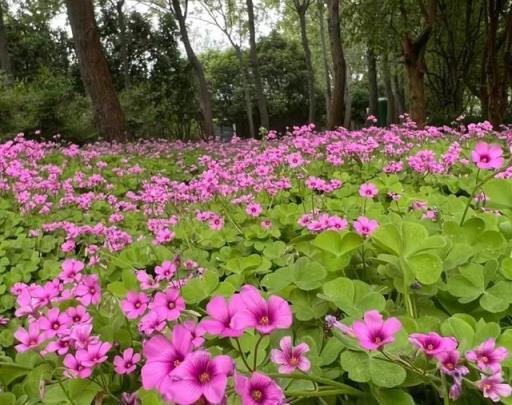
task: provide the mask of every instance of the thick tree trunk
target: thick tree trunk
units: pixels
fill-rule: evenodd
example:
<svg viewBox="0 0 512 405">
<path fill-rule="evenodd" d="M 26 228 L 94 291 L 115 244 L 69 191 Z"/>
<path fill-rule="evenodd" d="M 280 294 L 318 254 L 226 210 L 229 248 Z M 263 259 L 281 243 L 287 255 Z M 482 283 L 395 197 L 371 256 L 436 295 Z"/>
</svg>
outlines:
<svg viewBox="0 0 512 405">
<path fill-rule="evenodd" d="M 181 10 L 180 0 L 172 0 L 172 7 L 179 26 L 180 34 L 189 62 L 190 62 L 195 73 L 199 88 L 199 100 L 201 115 L 202 115 L 201 124 L 204 138 L 212 137 L 214 134 L 213 113 L 211 103 L 211 97 L 208 83 L 205 76 L 203 66 L 192 48 L 186 25 L 186 17 Z"/>
<path fill-rule="evenodd" d="M 426 105 L 424 80 L 425 70 L 425 65 L 424 54 L 429 34 L 428 33 L 426 38 L 420 42 L 416 41 L 412 41 L 408 34 L 404 34 L 402 41 L 402 50 L 404 58 L 408 81 L 409 97 L 409 113 L 412 120 L 415 121 L 419 128 L 423 128 L 426 122 Z"/>
<path fill-rule="evenodd" d="M 2 5 L 0 1 L 0 70 L 10 76 L 12 73 L 12 69 L 11 58 L 8 49 L 7 35 L 4 23 Z"/>
<path fill-rule="evenodd" d="M 330 41 L 331 53 L 333 61 L 334 83 L 328 127 L 333 129 L 344 124 L 345 92 L 345 84 L 346 67 L 341 38 L 339 11 L 339 0 L 327 0 L 328 10 L 328 24 Z"/>
<path fill-rule="evenodd" d="M 92 0 L 66 0 L 67 9 L 82 79 L 85 87 L 92 101 L 96 126 L 101 136 L 107 141 L 125 141 L 127 137 L 123 112 L 120 106 L 100 41 L 95 20 Z"/>
<path fill-rule="evenodd" d="M 324 94 L 325 100 L 326 122 L 330 122 L 330 114 L 331 92 L 330 72 L 327 51 L 326 41 L 325 37 L 324 18 L 324 0 L 318 0 L 317 3 L 318 9 L 318 13 L 320 36 L 322 55 L 322 59 L 324 72 L 325 84 L 325 89 Z"/>
<path fill-rule="evenodd" d="M 301 40 L 304 53 L 304 57 L 307 71 L 307 80 L 308 94 L 309 108 L 308 119 L 309 123 L 313 123 L 315 121 L 316 101 L 315 93 L 314 74 L 311 53 L 308 40 L 306 26 L 306 13 L 309 6 L 309 0 L 306 0 L 301 3 L 296 0 L 295 3 L 296 10 L 299 16 L 300 29 L 301 33 Z"/>
<path fill-rule="evenodd" d="M 397 102 L 395 99 L 395 95 L 393 91 L 392 79 L 390 69 L 389 62 L 389 58 L 387 53 L 385 53 L 382 59 L 382 71 L 385 91 L 388 102 L 386 122 L 388 125 L 399 121 L 396 113 L 396 106 Z"/>
<path fill-rule="evenodd" d="M 376 57 L 374 51 L 370 46 L 367 49 L 368 79 L 369 101 L 369 111 L 370 115 L 377 116 L 378 100 L 378 93 L 377 70 L 377 66 Z"/>
<path fill-rule="evenodd" d="M 117 0 L 116 7 L 118 20 L 119 30 L 120 52 L 123 76 L 124 86 L 125 88 L 129 88 L 131 84 L 130 75 L 130 68 L 128 54 L 128 42 L 126 22 L 124 11 L 125 0 Z"/>
<path fill-rule="evenodd" d="M 259 69 L 259 64 L 256 45 L 256 41 L 255 22 L 253 2 L 252 0 L 246 0 L 248 16 L 250 50 L 250 61 L 254 80 L 258 109 L 260 117 L 260 126 L 268 129 L 270 126 L 266 98 L 264 94 L 263 85 Z"/>
</svg>

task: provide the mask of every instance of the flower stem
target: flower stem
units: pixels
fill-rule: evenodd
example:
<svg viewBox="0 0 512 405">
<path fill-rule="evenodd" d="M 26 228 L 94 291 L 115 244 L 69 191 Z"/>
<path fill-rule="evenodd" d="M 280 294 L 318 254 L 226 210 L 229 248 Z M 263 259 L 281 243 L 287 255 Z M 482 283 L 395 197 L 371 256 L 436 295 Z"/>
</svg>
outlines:
<svg viewBox="0 0 512 405">
<path fill-rule="evenodd" d="M 254 354 L 253 370 L 256 370 L 257 366 L 258 349 L 260 344 L 264 337 L 264 335 L 261 335 L 257 341 L 255 345 Z"/>
<path fill-rule="evenodd" d="M 244 353 L 241 347 L 240 343 L 238 339 L 234 339 L 236 343 L 238 351 L 244 364 L 248 371 L 252 372 L 253 370 L 249 365 L 246 358 Z"/>
<path fill-rule="evenodd" d="M 281 374 L 269 373 L 268 376 L 272 378 L 292 379 L 297 380 L 303 380 L 310 381 L 344 390 L 343 393 L 356 396 L 361 396 L 365 394 L 363 392 L 349 385 L 332 380 L 327 378 L 319 377 L 314 376 L 306 374 L 300 374 L 296 373 L 292 374 Z"/>
</svg>

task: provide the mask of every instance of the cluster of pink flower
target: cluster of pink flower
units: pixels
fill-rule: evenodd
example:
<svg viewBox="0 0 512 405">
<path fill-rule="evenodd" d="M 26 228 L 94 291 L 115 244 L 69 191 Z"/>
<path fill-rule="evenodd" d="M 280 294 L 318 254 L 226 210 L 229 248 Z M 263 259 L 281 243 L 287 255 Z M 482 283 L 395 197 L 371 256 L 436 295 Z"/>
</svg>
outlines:
<svg viewBox="0 0 512 405">
<path fill-rule="evenodd" d="M 443 337 L 433 331 L 426 334 L 414 333 L 409 335 L 409 342 L 425 355 L 428 360 L 433 360 L 441 373 L 452 378 L 452 384 L 449 390 L 450 399 L 457 400 L 462 393 L 463 383 L 467 374 L 471 373 L 458 349 L 458 341 L 453 337 Z M 481 379 L 475 382 L 467 381 L 482 391 L 484 397 L 496 402 L 505 397 L 512 396 L 512 387 L 503 381 L 501 364 L 508 356 L 508 350 L 502 347 L 496 347 L 496 342 L 492 338 L 485 341 L 477 347 L 465 353 L 466 363 L 474 365 L 481 374 Z M 329 327 L 333 327 L 339 330 L 345 335 L 355 338 L 363 349 L 371 351 L 382 351 L 385 346 L 394 342 L 396 334 L 401 330 L 402 326 L 398 318 L 392 317 L 385 320 L 378 311 L 373 310 L 365 313 L 362 321 L 357 320 L 350 326 L 345 325 L 331 316 L 326 317 L 326 321 Z"/>
<path fill-rule="evenodd" d="M 314 191 L 326 193 L 332 192 L 338 189 L 342 186 L 342 182 L 337 179 L 332 179 L 328 181 L 316 177 L 310 176 L 305 183 L 308 188 Z"/>
<path fill-rule="evenodd" d="M 166 400 L 181 404 L 192 404 L 204 397 L 211 404 L 223 403 L 229 377 L 234 376 L 234 388 L 244 404 L 285 404 L 285 397 L 283 391 L 271 378 L 257 371 L 246 364 L 250 377 L 235 371 L 235 361 L 229 356 L 224 355 L 212 356 L 203 345 L 204 341 L 203 335 L 207 334 L 222 338 L 240 338 L 246 330 L 253 329 L 262 336 L 268 335 L 278 329 L 288 329 L 292 323 L 292 314 L 288 302 L 277 296 L 270 296 L 266 301 L 255 287 L 248 285 L 242 287 L 240 294 L 235 294 L 228 300 L 221 296 L 213 297 L 206 307 L 208 317 L 202 320 L 196 325 L 191 321 L 175 325 L 169 338 L 163 335 L 153 336 L 144 343 L 143 352 L 146 361 L 141 371 L 142 383 L 145 389 L 157 389 Z M 304 356 L 309 350 L 308 344 L 303 343 L 294 347 L 290 335 L 281 339 L 280 349 L 272 349 L 271 359 L 279 368 L 279 372 L 285 374 L 299 370 L 306 373 L 310 367 L 310 361 Z M 245 353 L 239 353 L 244 359 Z"/>
</svg>

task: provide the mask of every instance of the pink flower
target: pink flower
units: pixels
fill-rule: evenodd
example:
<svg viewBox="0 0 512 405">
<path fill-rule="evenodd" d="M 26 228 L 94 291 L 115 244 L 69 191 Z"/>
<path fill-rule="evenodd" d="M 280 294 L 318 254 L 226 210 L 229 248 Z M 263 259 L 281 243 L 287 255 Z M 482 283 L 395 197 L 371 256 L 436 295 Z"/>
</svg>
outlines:
<svg viewBox="0 0 512 405">
<path fill-rule="evenodd" d="M 70 337 L 73 342 L 74 346 L 77 348 L 83 349 L 87 348 L 90 344 L 94 344 L 98 343 L 99 339 L 95 336 L 91 336 L 92 330 L 92 324 L 82 324 L 74 327 L 71 332 Z"/>
<path fill-rule="evenodd" d="M 187 320 L 182 324 L 190 333 L 192 337 L 192 343 L 195 349 L 203 345 L 205 338 L 204 340 L 203 336 L 205 332 L 204 328 L 199 324 L 192 320 Z"/>
<path fill-rule="evenodd" d="M 364 198 L 372 199 L 373 198 L 378 194 L 378 190 L 376 186 L 374 184 L 370 183 L 365 183 L 360 186 L 359 191 L 359 195 Z"/>
<path fill-rule="evenodd" d="M 359 216 L 357 220 L 353 222 L 353 226 L 355 230 L 360 236 L 367 237 L 373 234 L 373 232 L 377 229 L 379 225 L 377 221 L 375 220 L 371 220 L 366 217 L 362 216 Z"/>
<path fill-rule="evenodd" d="M 498 145 L 492 144 L 488 144 L 483 142 L 476 145 L 475 149 L 471 152 L 472 161 L 481 169 L 498 169 L 504 164 L 503 152 L 502 148 Z"/>
<path fill-rule="evenodd" d="M 131 291 L 127 293 L 126 299 L 121 301 L 121 309 L 125 314 L 127 318 L 131 320 L 135 319 L 144 314 L 147 308 L 148 304 L 148 298 L 146 294 Z"/>
<path fill-rule="evenodd" d="M 233 359 L 229 356 L 221 355 L 212 358 L 209 352 L 203 351 L 198 351 L 188 355 L 182 364 L 171 372 L 171 377 L 172 383 L 166 388 L 167 398 L 172 398 L 172 401 L 184 405 L 192 404 L 199 400 L 203 396 L 208 401 L 213 404 L 218 404 L 223 401 L 228 378 L 233 373 L 234 365 Z"/>
<path fill-rule="evenodd" d="M 444 352 L 439 353 L 436 357 L 438 361 L 439 366 L 442 372 L 448 375 L 459 377 L 468 374 L 469 372 L 468 368 L 462 365 L 460 358 L 460 353 L 455 350 Z"/>
<path fill-rule="evenodd" d="M 246 285 L 241 288 L 240 296 L 244 305 L 234 315 L 230 323 L 230 327 L 234 329 L 243 330 L 247 328 L 255 328 L 260 334 L 269 334 L 276 329 L 286 329 L 290 327 L 292 323 L 292 314 L 289 305 L 283 298 L 276 296 L 270 296 L 267 302 L 264 300 L 257 289 L 251 285 Z"/>
<path fill-rule="evenodd" d="M 206 309 L 210 318 L 201 321 L 200 326 L 208 333 L 212 335 L 226 337 L 240 337 L 243 333 L 243 329 L 233 329 L 230 325 L 232 318 L 243 305 L 242 300 L 238 294 L 233 295 L 228 303 L 224 297 L 220 296 L 213 297 L 207 305 Z"/>
<path fill-rule="evenodd" d="M 508 397 L 512 395 L 512 387 L 508 384 L 503 383 L 503 378 L 499 373 L 487 377 L 483 377 L 477 384 L 479 388 L 482 392 L 484 397 L 489 399 L 494 402 L 499 402 L 501 398 Z"/>
<path fill-rule="evenodd" d="M 102 342 L 98 341 L 97 343 L 89 344 L 86 349 L 78 350 L 76 354 L 76 358 L 79 359 L 84 366 L 92 368 L 98 364 L 105 362 L 107 359 L 107 352 L 112 348 L 112 344 L 108 342 Z"/>
<path fill-rule="evenodd" d="M 260 204 L 256 203 L 253 202 L 253 203 L 248 204 L 245 210 L 245 212 L 249 215 L 253 217 L 257 217 L 261 214 L 262 210 L 262 208 Z"/>
<path fill-rule="evenodd" d="M 192 341 L 192 337 L 189 331 L 183 325 L 176 325 L 173 330 L 171 340 L 161 335 L 153 337 L 144 343 L 143 348 L 143 354 L 146 361 L 141 370 L 141 377 L 143 386 L 146 390 L 156 388 L 159 392 L 163 393 L 165 389 L 170 383 L 169 373 L 182 363 L 193 348 Z"/>
<path fill-rule="evenodd" d="M 37 347 L 46 340 L 45 333 L 41 331 L 39 325 L 36 323 L 30 323 L 28 327 L 28 331 L 20 326 L 14 334 L 15 338 L 21 343 L 15 346 L 16 350 L 19 352 L 24 352 Z"/>
<path fill-rule="evenodd" d="M 68 283 L 77 282 L 80 280 L 81 276 L 80 272 L 84 269 L 85 266 L 83 262 L 73 259 L 65 259 L 61 266 L 62 270 L 59 277 L 64 283 Z"/>
<path fill-rule="evenodd" d="M 170 280 L 175 275 L 177 268 L 176 264 L 174 262 L 170 261 L 164 261 L 160 266 L 156 266 L 155 269 L 156 276 L 155 281 Z"/>
<path fill-rule="evenodd" d="M 465 356 L 468 361 L 475 363 L 480 370 L 484 372 L 490 371 L 494 373 L 499 373 L 501 370 L 501 362 L 505 360 L 508 356 L 508 350 L 503 347 L 496 348 L 496 342 L 493 338 L 487 340 L 475 349 L 467 352 Z"/>
<path fill-rule="evenodd" d="M 66 333 L 67 329 L 68 329 L 67 318 L 62 312 L 61 314 L 58 308 L 53 308 L 48 311 L 47 316 L 42 316 L 38 321 L 39 326 L 41 330 L 45 332 L 47 337 L 49 338 Z"/>
<path fill-rule="evenodd" d="M 342 333 L 346 335 L 351 337 L 355 337 L 354 333 L 351 327 L 348 326 L 338 321 L 335 317 L 331 315 L 327 315 L 325 318 L 326 326 L 329 328 L 333 328 L 333 327 L 337 329 Z"/>
<path fill-rule="evenodd" d="M 98 304 L 101 300 L 101 289 L 97 275 L 93 274 L 94 275 L 85 276 L 81 279 L 80 283 L 76 288 L 75 293 L 79 300 L 81 304 L 85 306 L 94 305 Z"/>
<path fill-rule="evenodd" d="M 166 314 L 161 314 L 154 311 L 149 311 L 140 321 L 139 326 L 139 330 L 145 334 L 149 336 L 155 332 L 158 332 L 164 329 L 166 325 L 165 318 Z"/>
<path fill-rule="evenodd" d="M 267 230 L 272 228 L 272 222 L 269 220 L 262 220 L 260 224 L 262 228 Z"/>
<path fill-rule="evenodd" d="M 373 310 L 365 313 L 364 316 L 364 321 L 355 321 L 352 326 L 353 333 L 363 348 L 367 350 L 379 350 L 385 345 L 394 342 L 394 336 L 401 328 L 401 323 L 397 318 L 391 317 L 384 321 L 382 315 L 377 311 Z"/>
<path fill-rule="evenodd" d="M 136 364 L 140 361 L 141 357 L 139 353 L 134 353 L 134 351 L 131 347 L 123 351 L 122 356 L 115 356 L 113 361 L 115 372 L 121 375 L 126 374 L 131 374 L 136 368 Z"/>
<path fill-rule="evenodd" d="M 70 348 L 71 344 L 71 338 L 67 336 L 63 336 L 54 341 L 51 341 L 46 347 L 42 353 L 44 354 L 56 352 L 58 355 L 62 356 L 68 352 Z"/>
<path fill-rule="evenodd" d="M 310 368 L 310 361 L 305 357 L 305 353 L 309 352 L 309 347 L 306 343 L 302 343 L 293 348 L 292 344 L 292 340 L 290 336 L 285 336 L 280 341 L 280 346 L 281 350 L 277 349 L 272 349 L 271 354 L 271 358 L 272 362 L 279 366 L 279 372 L 283 374 L 288 374 L 292 373 L 297 369 L 303 372 L 307 372 Z"/>
<path fill-rule="evenodd" d="M 77 325 L 85 323 L 89 323 L 91 321 L 91 317 L 83 306 L 79 306 L 75 307 L 71 307 L 66 310 L 64 314 L 66 324 L 71 325 Z"/>
<path fill-rule="evenodd" d="M 84 379 L 90 377 L 92 373 L 92 368 L 87 366 L 82 363 L 84 362 L 71 354 L 67 354 L 64 359 L 63 363 L 67 370 L 63 373 L 69 378 L 79 378 Z"/>
<path fill-rule="evenodd" d="M 430 332 L 427 334 L 411 334 L 409 337 L 409 341 L 414 345 L 424 352 L 428 356 L 435 356 L 443 352 L 455 350 L 458 344 L 455 338 L 451 337 L 443 337 L 438 334 L 434 332 Z"/>
<path fill-rule="evenodd" d="M 154 300 L 151 305 L 152 309 L 167 320 L 172 321 L 178 319 L 181 313 L 185 308 L 185 303 L 183 299 L 179 294 L 179 290 L 175 288 L 171 287 L 164 292 L 160 292 L 156 294 Z"/>
<path fill-rule="evenodd" d="M 154 289 L 159 287 L 159 283 L 157 282 L 144 271 L 141 270 L 136 272 L 136 277 L 140 284 L 141 289 L 143 290 Z"/>
<path fill-rule="evenodd" d="M 235 374 L 235 391 L 241 398 L 241 403 L 244 405 L 270 405 L 283 404 L 285 397 L 280 387 L 269 377 L 263 374 L 255 372 L 250 377 L 246 377 L 240 374 Z"/>
</svg>

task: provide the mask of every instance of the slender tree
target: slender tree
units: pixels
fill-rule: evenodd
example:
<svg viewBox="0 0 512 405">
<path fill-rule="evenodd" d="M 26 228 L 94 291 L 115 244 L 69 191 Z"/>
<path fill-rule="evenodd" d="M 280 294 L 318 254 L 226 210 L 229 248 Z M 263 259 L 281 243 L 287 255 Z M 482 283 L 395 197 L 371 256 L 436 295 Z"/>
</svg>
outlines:
<svg viewBox="0 0 512 405">
<path fill-rule="evenodd" d="M 130 64 L 128 56 L 128 33 L 126 23 L 125 11 L 124 10 L 125 0 L 116 0 L 115 6 L 117 13 L 117 17 L 119 29 L 120 56 L 122 65 L 122 69 L 124 85 L 125 88 L 129 88 L 131 84 L 130 71 Z"/>
<path fill-rule="evenodd" d="M 203 131 L 203 134 L 206 138 L 214 135 L 213 113 L 211 103 L 211 96 L 208 83 L 205 76 L 202 64 L 193 49 L 190 41 L 186 25 L 186 21 L 188 5 L 188 0 L 185 0 L 185 7 L 183 12 L 182 10 L 180 0 L 170 0 L 170 5 L 178 22 L 181 38 L 186 51 L 187 57 L 193 68 L 198 82 L 199 90 L 199 101 L 202 118 L 201 122 Z"/>
<path fill-rule="evenodd" d="M 83 83 L 92 101 L 96 126 L 99 133 L 106 140 L 125 141 L 127 137 L 124 118 L 107 64 L 100 41 L 94 15 L 94 8 L 92 0 L 66 0 L 67 9 Z"/>
<path fill-rule="evenodd" d="M 367 58 L 368 74 L 369 104 L 369 113 L 375 116 L 377 115 L 378 93 L 377 65 L 377 62 L 374 50 L 371 46 L 368 45 L 366 55 Z"/>
<path fill-rule="evenodd" d="M 12 68 L 11 59 L 8 48 L 7 35 L 6 31 L 3 16 L 2 3 L 0 0 L 0 70 L 10 76 L 12 73 Z"/>
<path fill-rule="evenodd" d="M 328 127 L 333 128 L 344 124 L 345 95 L 346 77 L 346 66 L 341 38 L 339 7 L 339 0 L 327 0 L 328 12 L 328 23 L 330 43 L 331 53 L 333 62 L 334 82 L 330 112 L 329 117 Z"/>
<path fill-rule="evenodd" d="M 248 16 L 249 38 L 250 48 L 249 52 L 251 65 L 255 88 L 257 102 L 260 119 L 260 125 L 265 128 L 269 128 L 270 126 L 266 98 L 264 92 L 259 66 L 259 62 L 257 53 L 256 40 L 255 21 L 253 1 L 251 0 L 246 0 L 246 4 Z"/>
<path fill-rule="evenodd" d="M 324 73 L 325 84 L 324 95 L 325 100 L 326 122 L 329 122 L 330 113 L 331 95 L 331 85 L 329 64 L 327 50 L 326 40 L 325 36 L 324 17 L 325 0 L 317 0 L 317 11 L 318 23 L 320 34 L 320 41 L 322 58 L 322 62 Z"/>
<path fill-rule="evenodd" d="M 309 106 L 308 121 L 311 123 L 315 121 L 316 103 L 315 84 L 314 79 L 315 75 L 314 73 L 310 48 L 307 33 L 307 26 L 306 15 L 309 8 L 313 1 L 314 0 L 293 0 L 294 8 L 298 15 L 301 35 L 301 40 L 307 72 L 307 79 Z"/>
</svg>

